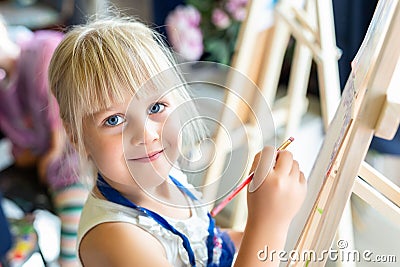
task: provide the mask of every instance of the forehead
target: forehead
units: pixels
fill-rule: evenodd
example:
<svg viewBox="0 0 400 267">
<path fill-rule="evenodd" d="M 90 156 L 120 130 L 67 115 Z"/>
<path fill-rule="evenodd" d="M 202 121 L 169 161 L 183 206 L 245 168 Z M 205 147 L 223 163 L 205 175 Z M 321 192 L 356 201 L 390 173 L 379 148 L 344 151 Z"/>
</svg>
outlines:
<svg viewBox="0 0 400 267">
<path fill-rule="evenodd" d="M 73 75 L 74 87 L 77 91 L 78 102 L 81 102 L 81 109 L 84 115 L 92 114 L 100 110 L 106 109 L 115 103 L 119 103 L 126 102 L 126 97 L 130 98 L 133 96 L 140 98 L 153 94 L 163 92 L 167 90 L 180 79 L 168 58 L 156 42 L 141 38 L 136 37 L 136 43 L 124 35 L 120 35 L 114 32 L 109 32 L 100 36 L 93 34 L 87 34 L 76 43 L 76 48 L 71 60 L 71 68 Z M 162 70 L 169 70 L 165 72 Z"/>
</svg>

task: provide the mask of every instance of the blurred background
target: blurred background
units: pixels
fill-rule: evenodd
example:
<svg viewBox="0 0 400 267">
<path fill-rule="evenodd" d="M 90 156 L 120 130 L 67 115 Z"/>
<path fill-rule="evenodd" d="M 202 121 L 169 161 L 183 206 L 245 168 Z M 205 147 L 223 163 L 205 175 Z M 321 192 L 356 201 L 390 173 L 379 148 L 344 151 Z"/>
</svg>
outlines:
<svg viewBox="0 0 400 267">
<path fill-rule="evenodd" d="M 0 0 L 0 13 L 8 30 L 10 38 L 15 40 L 28 32 L 36 32 L 40 30 L 50 30 L 64 32 L 69 26 L 84 23 L 88 18 L 106 13 L 110 8 L 119 10 L 124 14 L 135 16 L 166 36 L 166 40 L 179 55 L 182 61 L 205 60 L 230 65 L 241 25 L 246 16 L 247 0 L 208 1 L 197 0 L 121 0 L 117 1 L 97 0 Z M 8 222 L 0 225 L 1 229 L 10 228 L 11 234 L 9 239 L 7 232 L 0 230 L 0 254 L 3 258 L 2 266 L 58 266 L 61 221 L 55 210 L 47 188 L 29 177 L 36 174 L 29 172 L 9 174 L 8 169 L 15 164 L 10 138 L 5 131 L 0 128 L 0 169 L 3 173 L 0 177 L 0 192 L 3 196 L 3 212 L 0 216 L 6 217 Z M 398 266 L 400 259 L 400 226 L 387 219 L 354 194 L 351 198 L 351 226 L 354 235 L 348 237 L 349 241 L 354 240 L 354 248 L 360 251 L 369 250 L 381 255 L 396 255 L 398 263 L 344 263 L 328 261 L 327 266 Z M 341 92 L 344 88 L 351 69 L 351 63 L 363 39 L 378 1 L 374 0 L 332 0 L 336 43 L 342 53 L 338 61 L 340 88 Z M 292 134 L 297 138 L 290 148 L 306 176 L 310 174 L 312 167 L 324 138 L 325 132 L 321 112 L 321 104 L 316 66 L 314 62 L 311 66 L 306 95 L 308 100 L 308 105 L 299 125 Z M 400 185 L 400 135 L 398 131 L 393 141 L 374 138 L 366 159 L 369 163 L 388 177 L 395 184 Z M 286 94 L 288 85 L 295 41 L 290 38 L 288 47 L 285 53 L 277 90 L 277 96 Z M 233 202 L 216 218 L 220 225 L 228 227 L 237 207 Z M 193 38 L 197 43 L 185 46 L 176 42 L 174 32 L 167 29 L 175 25 L 182 34 Z M 224 100 L 224 93 L 213 88 L 203 88 L 198 94 Z M 271 25 L 274 21 L 273 10 L 278 1 L 267 1 L 270 6 L 270 12 L 266 14 Z M 213 75 L 213 70 L 197 68 L 199 75 Z M 277 129 L 277 139 L 284 138 Z M 181 30 L 177 25 L 185 25 Z M 0 67 L 0 83 L 2 78 Z M 195 180 L 200 177 L 191 177 Z"/>
</svg>

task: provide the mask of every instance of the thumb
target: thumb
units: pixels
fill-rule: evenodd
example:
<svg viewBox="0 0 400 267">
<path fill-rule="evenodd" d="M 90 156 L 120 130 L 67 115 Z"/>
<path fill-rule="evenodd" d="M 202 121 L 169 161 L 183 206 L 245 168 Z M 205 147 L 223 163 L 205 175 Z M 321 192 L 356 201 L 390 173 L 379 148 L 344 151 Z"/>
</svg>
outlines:
<svg viewBox="0 0 400 267">
<path fill-rule="evenodd" d="M 251 172 L 255 171 L 254 172 L 254 175 L 252 180 L 249 185 L 248 189 L 250 193 L 254 192 L 255 191 L 261 186 L 271 169 L 275 163 L 276 155 L 276 150 L 275 148 L 270 146 L 266 146 L 258 153 L 257 153 L 255 157 L 251 168 Z"/>
</svg>

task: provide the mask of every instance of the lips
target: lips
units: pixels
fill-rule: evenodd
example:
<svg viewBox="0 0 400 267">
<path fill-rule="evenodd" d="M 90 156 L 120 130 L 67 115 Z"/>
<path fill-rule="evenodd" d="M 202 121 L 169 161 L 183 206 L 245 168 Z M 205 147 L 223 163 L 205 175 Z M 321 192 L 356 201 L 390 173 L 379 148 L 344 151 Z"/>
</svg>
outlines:
<svg viewBox="0 0 400 267">
<path fill-rule="evenodd" d="M 146 156 L 132 159 L 133 161 L 142 162 L 149 162 L 153 161 L 157 159 L 161 156 L 164 151 L 164 149 L 161 150 L 149 153 Z"/>
</svg>

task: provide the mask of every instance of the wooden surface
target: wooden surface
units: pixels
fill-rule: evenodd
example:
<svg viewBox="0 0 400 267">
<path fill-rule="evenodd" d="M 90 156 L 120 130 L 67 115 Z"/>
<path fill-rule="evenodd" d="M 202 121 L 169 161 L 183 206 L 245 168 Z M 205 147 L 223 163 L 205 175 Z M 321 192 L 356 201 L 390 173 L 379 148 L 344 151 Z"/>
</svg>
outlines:
<svg viewBox="0 0 400 267">
<path fill-rule="evenodd" d="M 353 71 L 350 76 L 342 97 L 341 103 L 329 128 L 309 179 L 309 192 L 304 206 L 292 227 L 290 236 L 301 236 L 294 247 L 291 239 L 287 245 L 287 252 L 294 248 L 298 251 L 313 250 L 320 256 L 323 250 L 330 248 L 338 225 L 345 206 L 352 192 L 353 185 L 358 174 L 372 138 L 386 100 L 386 93 L 392 80 L 393 74 L 399 59 L 400 51 L 398 47 L 400 40 L 400 6 L 398 1 L 393 0 L 379 1 L 379 3 L 369 31 L 353 63 Z M 398 127 L 398 119 L 387 120 L 388 127 Z M 323 262 L 313 262 L 310 266 L 324 266 L 326 258 Z M 305 266 L 307 262 L 292 262 L 296 266 Z"/>
</svg>

